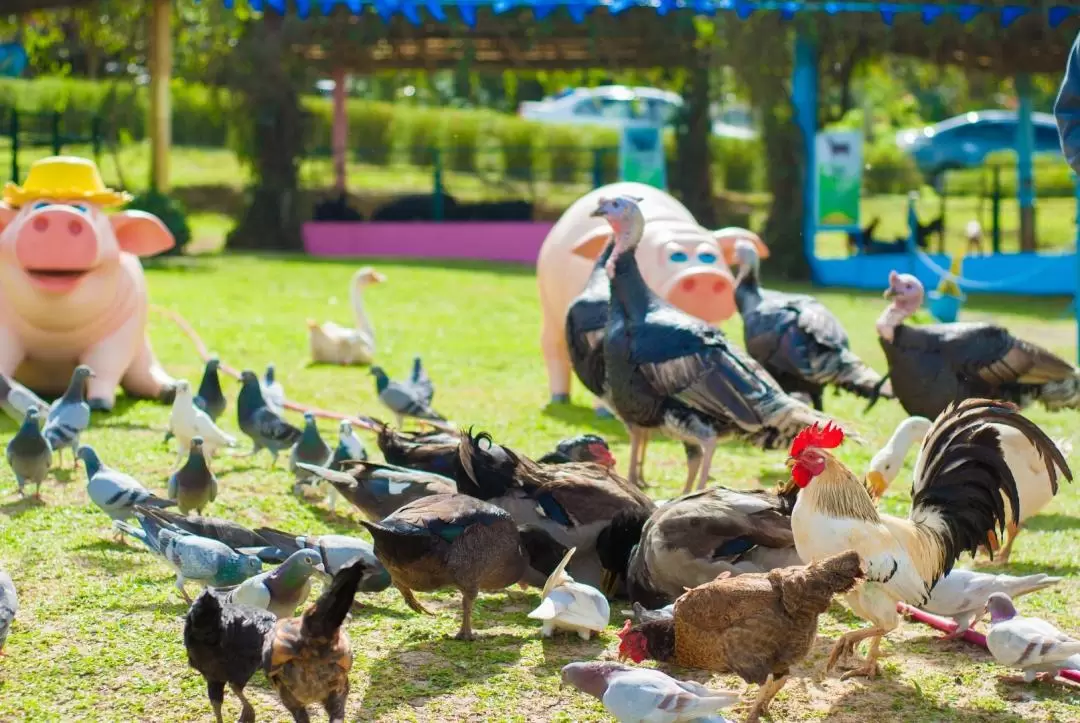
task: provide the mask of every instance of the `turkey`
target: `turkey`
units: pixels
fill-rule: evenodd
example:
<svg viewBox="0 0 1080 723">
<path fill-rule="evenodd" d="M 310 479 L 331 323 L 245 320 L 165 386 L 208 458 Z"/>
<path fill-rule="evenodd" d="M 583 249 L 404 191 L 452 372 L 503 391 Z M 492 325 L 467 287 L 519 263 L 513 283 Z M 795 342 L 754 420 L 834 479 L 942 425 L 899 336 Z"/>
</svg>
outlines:
<svg viewBox="0 0 1080 723">
<path fill-rule="evenodd" d="M 1041 347 L 1015 337 L 1003 328 L 992 324 L 958 322 L 907 327 L 903 322 L 922 306 L 925 289 L 915 276 L 891 271 L 884 297 L 892 301 L 875 324 L 887 360 L 893 392 L 908 414 L 936 418 L 951 402 L 974 398 L 990 398 L 1012 402 L 1023 408 L 1038 399 L 1049 410 L 1080 407 L 1080 371 L 1067 362 Z"/>
<path fill-rule="evenodd" d="M 788 393 L 802 392 L 809 395 L 816 410 L 823 410 L 822 393 L 826 385 L 835 386 L 873 401 L 879 396 L 892 397 L 884 379 L 850 350 L 848 336 L 839 321 L 822 303 L 812 296 L 765 290 L 759 286 L 760 262 L 756 245 L 748 240 L 740 239 L 735 242 L 735 253 L 740 267 L 736 281 L 735 300 L 744 324 L 744 343 L 749 354 L 763 366 Z"/>
<path fill-rule="evenodd" d="M 615 411 L 629 425 L 631 446 L 630 472 L 635 474 L 643 437 L 651 428 L 703 448 L 700 469 L 690 468 L 685 491 L 690 489 L 693 477 L 697 474 L 699 490 L 705 486 L 718 438 L 729 435 L 744 436 L 760 447 L 775 448 L 790 442 L 802 427 L 827 418 L 786 394 L 763 367 L 728 341 L 721 332 L 659 299 L 645 284 L 633 252 L 641 239 L 644 219 L 635 199 L 623 196 L 612 199 L 601 199 L 593 215 L 604 217 L 612 226 L 616 245 L 606 267 L 613 292 L 604 344 L 606 382 Z"/>
</svg>

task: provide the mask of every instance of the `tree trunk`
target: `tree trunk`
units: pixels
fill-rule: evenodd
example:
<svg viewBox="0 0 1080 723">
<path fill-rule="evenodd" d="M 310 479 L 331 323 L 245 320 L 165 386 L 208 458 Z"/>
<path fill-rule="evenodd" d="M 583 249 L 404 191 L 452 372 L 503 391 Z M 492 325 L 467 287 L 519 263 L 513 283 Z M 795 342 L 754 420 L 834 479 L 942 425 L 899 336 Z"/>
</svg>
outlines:
<svg viewBox="0 0 1080 723">
<path fill-rule="evenodd" d="M 228 235 L 227 243 L 230 248 L 302 250 L 301 225 L 306 216 L 298 186 L 298 160 L 302 151 L 303 119 L 298 93 L 288 70 L 283 64 L 290 56 L 283 40 L 282 17 L 268 11 L 261 23 L 254 23 L 237 54 L 244 53 L 248 62 L 237 63 L 238 72 L 246 65 L 252 72 L 239 74 L 244 119 L 252 125 L 243 153 L 253 166 L 255 181 L 250 204 L 237 227 Z"/>
<path fill-rule="evenodd" d="M 689 64 L 689 76 L 683 92 L 684 107 L 683 116 L 676 130 L 676 152 L 675 173 L 670 184 L 675 193 L 703 227 L 715 227 L 717 222 L 712 187 L 710 145 L 711 125 L 709 115 L 710 70 L 711 54 L 696 48 L 690 51 Z"/>
<path fill-rule="evenodd" d="M 802 184 L 802 171 L 804 164 L 801 133 L 795 122 L 793 108 L 786 98 L 771 108 L 763 108 L 763 145 L 765 150 L 767 183 L 773 199 L 762 235 L 770 249 L 769 270 L 789 279 L 804 279 L 809 277 L 809 267 L 803 250 L 802 231 L 803 207 Z"/>
</svg>

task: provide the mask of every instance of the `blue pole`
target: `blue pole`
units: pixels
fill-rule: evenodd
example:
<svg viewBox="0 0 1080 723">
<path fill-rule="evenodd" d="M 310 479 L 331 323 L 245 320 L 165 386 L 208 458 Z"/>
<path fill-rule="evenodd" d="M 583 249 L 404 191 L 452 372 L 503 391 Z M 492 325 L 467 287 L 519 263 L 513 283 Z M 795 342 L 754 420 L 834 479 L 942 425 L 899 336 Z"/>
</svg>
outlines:
<svg viewBox="0 0 1080 723">
<path fill-rule="evenodd" d="M 817 197 L 816 188 L 817 176 L 815 152 L 817 128 L 818 84 L 817 51 L 814 40 L 803 27 L 796 34 L 794 53 L 794 67 L 792 81 L 792 98 L 796 123 L 802 132 L 803 140 L 804 169 L 802 181 L 803 215 L 802 228 L 804 253 L 811 270 L 812 281 L 817 282 L 815 245 L 817 229 Z"/>
<path fill-rule="evenodd" d="M 1077 287 L 1074 293 L 1074 308 L 1077 324 L 1078 354 L 1077 358 L 1080 363 L 1080 176 L 1073 175 L 1074 189 L 1076 200 L 1076 248 L 1074 252 L 1074 262 L 1076 265 L 1077 283 Z"/>
<path fill-rule="evenodd" d="M 1017 188 L 1020 217 L 1020 251 L 1034 251 L 1036 246 L 1034 222 L 1034 209 L 1035 199 L 1033 177 L 1034 131 L 1032 119 L 1032 92 L 1030 75 L 1024 74 L 1016 75 L 1015 86 L 1019 100 L 1016 144 L 1017 152 Z"/>
</svg>

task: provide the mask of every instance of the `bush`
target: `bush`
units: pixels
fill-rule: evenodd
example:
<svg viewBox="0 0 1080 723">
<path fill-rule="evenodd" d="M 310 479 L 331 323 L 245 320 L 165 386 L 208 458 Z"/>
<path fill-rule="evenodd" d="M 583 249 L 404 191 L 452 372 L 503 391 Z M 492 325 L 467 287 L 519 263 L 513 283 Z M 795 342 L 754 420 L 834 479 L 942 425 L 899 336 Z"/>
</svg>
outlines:
<svg viewBox="0 0 1080 723">
<path fill-rule="evenodd" d="M 881 194 L 902 194 L 918 188 L 923 184 L 923 179 L 912 157 L 902 151 L 896 144 L 893 136 L 881 136 L 878 140 L 864 147 L 864 194 L 872 195 Z"/>
<path fill-rule="evenodd" d="M 180 254 L 192 237 L 185 210 L 179 202 L 154 189 L 136 195 L 124 208 L 138 210 L 153 214 L 161 220 L 173 235 L 176 245 L 164 255 Z"/>
<path fill-rule="evenodd" d="M 582 178 L 583 172 L 591 169 L 591 155 L 584 152 L 580 128 L 562 125 L 555 125 L 548 128 L 542 140 L 542 150 L 546 151 L 546 155 L 549 168 L 549 180 L 554 183 L 578 183 Z"/>
<path fill-rule="evenodd" d="M 756 141 L 710 136 L 710 147 L 714 162 L 721 167 L 722 188 L 731 191 L 748 192 L 760 189 L 763 183 L 761 171 L 764 167 L 764 152 L 760 142 Z"/>
<path fill-rule="evenodd" d="M 543 131 L 543 125 L 515 117 L 506 117 L 498 124 L 496 132 L 499 140 L 503 157 L 503 172 L 510 179 L 530 181 L 535 177 L 535 167 L 537 153 L 536 142 Z"/>
<path fill-rule="evenodd" d="M 619 177 L 619 145 L 620 141 L 619 132 L 611 128 L 597 127 L 583 134 L 586 146 L 590 149 L 589 170 L 591 183 L 609 184 L 617 182 Z"/>
<path fill-rule="evenodd" d="M 406 154 L 409 164 L 420 167 L 430 167 L 434 162 L 435 153 L 442 149 L 445 118 L 443 111 L 428 108 L 410 107 L 400 109 L 398 118 L 401 122 L 403 143 L 405 143 Z"/>
<path fill-rule="evenodd" d="M 391 104 L 379 102 L 362 102 L 350 101 L 347 105 L 349 120 L 349 139 L 354 139 L 358 158 L 362 161 L 376 165 L 388 165 L 392 160 L 394 148 L 394 135 L 397 118 L 394 108 Z"/>
<path fill-rule="evenodd" d="M 465 173 L 476 173 L 478 166 L 478 150 L 481 138 L 481 132 L 484 124 L 480 114 L 465 112 L 447 112 L 446 117 L 445 152 L 446 165 L 449 169 Z"/>
</svg>

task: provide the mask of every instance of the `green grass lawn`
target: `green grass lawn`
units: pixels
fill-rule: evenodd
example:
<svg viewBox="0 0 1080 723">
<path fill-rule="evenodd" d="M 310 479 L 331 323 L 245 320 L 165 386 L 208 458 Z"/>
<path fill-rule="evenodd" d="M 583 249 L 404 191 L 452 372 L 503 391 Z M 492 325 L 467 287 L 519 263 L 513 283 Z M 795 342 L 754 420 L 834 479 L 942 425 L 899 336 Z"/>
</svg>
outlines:
<svg viewBox="0 0 1080 723">
<path fill-rule="evenodd" d="M 182 638 L 183 603 L 174 589 L 171 568 L 135 543 L 115 544 L 108 520 L 86 497 L 84 471 L 61 470 L 43 489 L 44 505 L 19 499 L 8 466 L 0 468 L 0 565 L 11 572 L 23 604 L 0 663 L 0 721 L 212 721 L 201 678 L 187 667 Z M 587 394 L 575 387 L 572 405 L 546 409 L 547 387 L 538 341 L 539 312 L 532 270 L 507 266 L 401 262 L 378 264 L 390 282 L 371 290 L 366 299 L 379 336 L 378 360 L 393 376 L 405 373 L 414 354 L 421 354 L 437 387 L 435 406 L 453 420 L 492 432 L 496 439 L 534 456 L 574 433 L 596 431 L 607 437 L 625 471 L 628 439 L 616 422 L 595 420 Z M 366 609 L 347 624 L 355 652 L 349 721 L 607 721 L 597 701 L 559 686 L 558 671 L 565 662 L 613 655 L 622 604 L 613 604 L 612 629 L 591 643 L 563 637 L 545 642 L 526 614 L 538 601 L 537 590 L 482 595 L 474 618 L 480 639 L 472 644 L 448 640 L 460 621 L 457 593 L 421 594 L 436 617 L 414 615 L 393 589 L 362 599 Z M 153 301 L 182 313 L 226 362 L 259 369 L 274 361 L 289 398 L 343 412 L 380 414 L 370 375 L 362 368 L 308 367 L 305 317 L 350 321 L 346 288 L 355 264 L 284 257 L 223 256 L 173 260 L 147 271 Z M 883 677 L 870 684 L 823 675 L 824 660 L 835 636 L 860 624 L 839 603 L 822 620 L 819 642 L 772 708 L 775 721 L 1075 721 L 1080 719 L 1080 694 L 1061 685 L 1012 686 L 997 681 L 998 668 L 984 652 L 964 643 L 940 643 L 930 629 L 912 623 L 887 639 Z M 222 492 L 208 512 L 250 525 L 269 524 L 299 533 L 336 532 L 366 536 L 349 506 L 333 516 L 322 500 L 294 498 L 289 474 L 263 456 L 253 460 L 226 457 L 216 464 Z M 1054 503 L 1032 522 L 1017 543 L 1011 573 L 1043 571 L 1067 577 L 1059 587 L 1024 598 L 1021 608 L 1080 633 L 1080 486 L 1065 484 Z M 83 441 L 97 448 L 105 462 L 134 475 L 161 495 L 174 454 L 161 443 L 169 409 L 151 402 L 121 403 L 112 415 L 96 415 Z M 1075 332 L 1066 300 L 979 299 L 966 309 L 967 318 L 994 318 L 1074 360 Z M 858 427 L 870 444 L 844 446 L 840 456 L 860 472 L 904 415 L 896 403 L 880 403 L 868 414 L 858 398 L 828 395 L 827 410 Z M 783 456 L 728 442 L 718 452 L 712 473 L 719 484 L 742 487 L 774 483 L 784 475 Z M 879 369 L 884 365 L 871 326 L 883 302 L 879 296 L 832 291 L 818 294 L 846 323 L 857 351 Z M 189 341 L 166 319 L 152 314 L 150 331 L 157 354 L 172 374 L 197 380 L 202 366 Z M 663 441 L 650 448 L 647 471 L 657 499 L 675 496 L 684 478 L 682 447 Z M 1030 415 L 1054 436 L 1077 439 L 1078 412 L 1050 414 L 1036 407 Z M 249 689 L 261 721 L 289 719 L 259 674 Z M 884 503 L 892 513 L 905 514 L 910 467 Z M 678 670 L 677 675 L 741 690 L 739 679 Z M 6 443 L 16 425 L 0 416 L 0 442 Z M 232 400 L 223 426 L 238 434 Z M 734 318 L 724 329 L 740 339 L 740 322 Z M 234 717 L 239 706 L 229 694 L 225 714 Z M 226 381 L 227 394 L 234 400 L 237 384 Z M 335 425 L 322 423 L 323 434 L 333 436 Z"/>
</svg>

